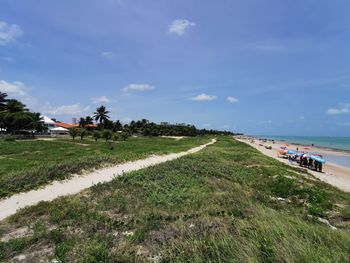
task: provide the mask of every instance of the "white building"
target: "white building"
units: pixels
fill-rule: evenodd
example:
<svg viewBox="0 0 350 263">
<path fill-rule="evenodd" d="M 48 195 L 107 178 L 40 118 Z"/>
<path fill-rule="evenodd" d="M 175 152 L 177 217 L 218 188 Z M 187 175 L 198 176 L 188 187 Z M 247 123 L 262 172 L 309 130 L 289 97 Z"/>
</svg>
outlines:
<svg viewBox="0 0 350 263">
<path fill-rule="evenodd" d="M 57 127 L 55 128 L 54 128 L 50 130 L 51 136 L 63 135 L 67 135 L 69 134 L 69 130 L 62 127 Z"/>
<path fill-rule="evenodd" d="M 40 116 L 43 123 L 47 128 L 49 130 L 46 130 L 50 133 L 52 129 L 56 128 L 56 122 L 51 119 L 52 118 L 50 118 L 46 116 L 42 115 Z"/>
</svg>

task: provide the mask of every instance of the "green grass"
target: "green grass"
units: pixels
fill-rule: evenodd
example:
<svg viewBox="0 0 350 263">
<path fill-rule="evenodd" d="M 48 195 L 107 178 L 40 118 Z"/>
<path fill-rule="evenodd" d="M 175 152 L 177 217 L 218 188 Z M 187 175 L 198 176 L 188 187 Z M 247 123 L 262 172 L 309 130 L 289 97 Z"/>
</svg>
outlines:
<svg viewBox="0 0 350 263">
<path fill-rule="evenodd" d="M 55 180 L 60 180 L 68 178 L 74 173 L 79 173 L 86 169 L 98 168 L 107 164 L 116 164 L 128 161 L 144 158 L 152 154 L 164 154 L 186 150 L 197 145 L 205 143 L 209 141 L 209 137 L 201 137 L 187 138 L 177 141 L 171 139 L 144 137 L 138 138 L 131 138 L 126 141 L 121 141 L 116 143 L 100 141 L 96 142 L 90 139 L 72 141 L 67 139 L 60 139 L 52 141 L 21 141 L 9 142 L 0 140 L 0 197 L 6 197 L 19 192 L 27 191 Z"/>
<path fill-rule="evenodd" d="M 0 224 L 0 238 L 20 227 L 26 226 L 34 231 L 31 236 L 19 237 L 7 242 L 0 242 L 0 256 L 4 262 L 19 254 L 27 255 L 30 260 L 34 252 L 47 250 L 51 253 L 36 254 L 36 259 L 47 261 L 53 258 L 57 258 L 64 262 L 146 262 L 157 257 L 163 262 L 350 262 L 350 228 L 349 215 L 350 195 L 314 179 L 309 179 L 307 174 L 300 174 L 291 168 L 275 160 L 264 156 L 251 147 L 227 137 L 221 137 L 217 143 L 195 154 L 119 177 L 107 184 L 99 184 L 77 195 L 58 199 L 52 202 L 43 202 L 35 206 L 24 209 Z M 318 221 L 318 217 L 328 219 L 330 223 L 339 229 L 333 230 Z M 134 235 L 127 235 L 130 230 Z"/>
</svg>

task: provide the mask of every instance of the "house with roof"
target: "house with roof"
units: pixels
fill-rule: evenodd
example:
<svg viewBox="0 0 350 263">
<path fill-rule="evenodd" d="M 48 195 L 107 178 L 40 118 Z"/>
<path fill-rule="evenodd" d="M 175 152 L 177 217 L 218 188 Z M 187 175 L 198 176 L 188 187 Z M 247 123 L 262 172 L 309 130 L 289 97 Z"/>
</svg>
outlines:
<svg viewBox="0 0 350 263">
<path fill-rule="evenodd" d="M 41 120 L 41 121 L 47 130 L 47 132 L 51 133 L 49 132 L 54 128 L 56 128 L 56 122 L 47 116 L 42 115 L 40 116 Z"/>
</svg>

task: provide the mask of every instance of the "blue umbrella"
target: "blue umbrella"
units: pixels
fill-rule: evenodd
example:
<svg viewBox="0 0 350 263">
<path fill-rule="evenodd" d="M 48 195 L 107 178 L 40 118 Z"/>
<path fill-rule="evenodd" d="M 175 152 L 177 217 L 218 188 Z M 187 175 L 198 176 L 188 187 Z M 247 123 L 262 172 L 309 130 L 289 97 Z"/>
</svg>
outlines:
<svg viewBox="0 0 350 263">
<path fill-rule="evenodd" d="M 313 160 L 317 161 L 321 163 L 326 163 L 326 160 L 318 156 L 313 155 L 312 154 L 309 158 Z"/>
<path fill-rule="evenodd" d="M 293 150 L 288 150 L 287 154 L 296 154 L 297 152 Z"/>
</svg>

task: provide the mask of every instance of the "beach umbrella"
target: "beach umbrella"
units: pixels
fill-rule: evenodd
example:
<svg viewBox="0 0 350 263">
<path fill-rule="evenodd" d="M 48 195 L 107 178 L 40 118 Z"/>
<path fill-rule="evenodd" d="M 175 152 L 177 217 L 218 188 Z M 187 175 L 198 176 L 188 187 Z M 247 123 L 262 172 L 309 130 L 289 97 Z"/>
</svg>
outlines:
<svg viewBox="0 0 350 263">
<path fill-rule="evenodd" d="M 293 150 L 289 150 L 288 149 L 287 154 L 296 154 L 297 152 Z"/>
<path fill-rule="evenodd" d="M 279 154 L 283 155 L 287 154 L 288 150 L 285 150 L 281 149 L 280 151 L 279 149 Z"/>
<path fill-rule="evenodd" d="M 309 158 L 313 160 L 317 161 L 321 163 L 326 163 L 326 160 L 318 156 L 313 155 L 312 154 Z"/>
<path fill-rule="evenodd" d="M 284 149 L 288 148 L 285 146 L 283 146 L 279 148 L 286 150 Z"/>
</svg>

